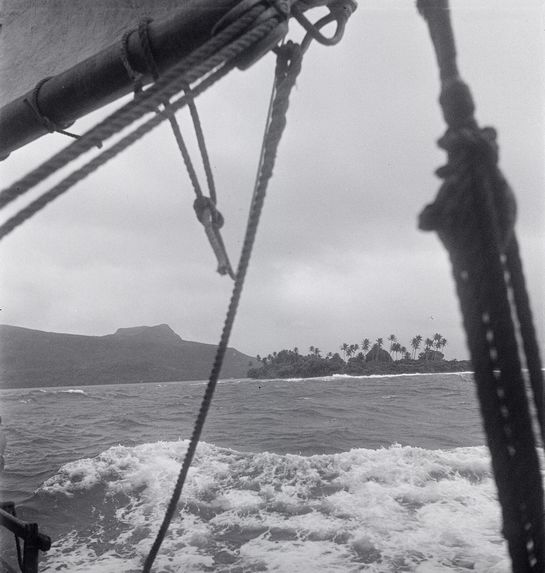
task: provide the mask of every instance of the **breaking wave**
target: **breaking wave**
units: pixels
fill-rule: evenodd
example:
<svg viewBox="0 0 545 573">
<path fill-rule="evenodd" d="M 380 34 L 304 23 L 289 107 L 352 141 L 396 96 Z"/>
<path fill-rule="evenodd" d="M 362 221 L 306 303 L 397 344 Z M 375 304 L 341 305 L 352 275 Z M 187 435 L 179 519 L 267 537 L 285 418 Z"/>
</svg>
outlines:
<svg viewBox="0 0 545 573">
<path fill-rule="evenodd" d="M 406 572 L 428 573 L 441 571 L 507 573 L 509 566 L 505 545 L 500 533 L 500 517 L 486 447 L 463 447 L 444 451 L 397 445 L 380 449 L 357 449 L 335 454 L 306 456 L 287 454 L 241 452 L 201 442 L 178 510 L 156 563 L 157 571 L 280 572 Z M 138 571 L 156 533 L 188 444 L 187 440 L 112 447 L 93 458 L 85 458 L 66 464 L 35 493 L 49 511 L 65 512 L 65 528 L 44 560 L 44 571 L 99 572 Z"/>
</svg>

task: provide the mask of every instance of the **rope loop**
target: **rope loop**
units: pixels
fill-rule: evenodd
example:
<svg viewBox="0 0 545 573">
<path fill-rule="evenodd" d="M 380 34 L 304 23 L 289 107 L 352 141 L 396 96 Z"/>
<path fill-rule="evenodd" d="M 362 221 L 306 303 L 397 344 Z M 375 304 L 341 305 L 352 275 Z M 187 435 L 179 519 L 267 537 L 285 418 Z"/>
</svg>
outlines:
<svg viewBox="0 0 545 573">
<path fill-rule="evenodd" d="M 292 14 L 307 33 L 301 44 L 303 52 L 307 50 L 312 40 L 316 40 L 320 44 L 328 46 L 336 45 L 343 37 L 347 21 L 357 7 L 357 3 L 353 0 L 336 0 L 327 5 L 330 13 L 312 24 L 297 5 L 292 5 Z M 319 31 L 331 22 L 336 22 L 337 26 L 335 32 L 331 37 L 326 37 Z"/>
<path fill-rule="evenodd" d="M 135 69 L 130 62 L 129 56 L 128 43 L 129 38 L 133 31 L 134 30 L 128 30 L 123 34 L 120 45 L 120 58 L 129 78 L 133 83 L 133 90 L 135 95 L 141 92 L 143 88 L 144 75 Z"/>
<path fill-rule="evenodd" d="M 150 18 L 143 18 L 138 24 L 136 30 L 130 30 L 125 32 L 122 37 L 120 44 L 120 58 L 129 78 L 134 84 L 133 89 L 135 96 L 142 91 L 144 83 L 145 73 L 136 70 L 131 63 L 128 45 L 128 41 L 131 34 L 135 31 L 138 33 L 139 40 L 147 72 L 151 75 L 154 81 L 157 81 L 159 77 L 159 70 L 155 59 L 153 53 L 149 36 L 149 25 L 153 20 Z"/>
<path fill-rule="evenodd" d="M 219 274 L 235 278 L 224 243 L 220 234 L 220 230 L 224 223 L 224 218 L 216 208 L 217 196 L 213 174 L 200 119 L 191 89 L 188 82 L 184 82 L 182 87 L 188 98 L 188 104 L 204 169 L 208 187 L 209 197 L 204 195 L 189 151 L 173 109 L 168 98 L 163 98 L 162 105 L 171 126 L 173 134 L 179 149 L 196 197 L 194 208 L 198 219 L 205 228 L 205 232 L 218 263 L 217 269 Z M 149 24 L 153 22 L 151 18 L 144 18 L 138 24 L 137 31 L 146 69 L 156 83 L 161 75 L 153 53 L 149 31 Z M 129 75 L 135 78 L 135 97 L 141 87 L 141 80 L 143 74 L 137 75 L 132 67 L 128 71 Z M 130 66 L 125 41 L 122 45 L 125 51 L 123 59 Z"/>
<path fill-rule="evenodd" d="M 32 111 L 37 121 L 50 133 L 54 133 L 56 132 L 74 139 L 80 139 L 81 136 L 70 132 L 64 129 L 43 113 L 39 104 L 39 93 L 44 84 L 52 78 L 50 77 L 46 77 L 39 81 L 35 86 L 29 98 L 25 98 L 24 101 Z M 102 147 L 102 143 L 97 142 L 96 145 L 99 149 Z"/>
<path fill-rule="evenodd" d="M 149 24 L 154 20 L 150 18 L 145 18 L 139 21 L 137 29 L 141 47 L 143 52 L 145 63 L 147 70 L 151 75 L 155 82 L 159 79 L 160 74 L 153 52 L 149 32 Z"/>
</svg>

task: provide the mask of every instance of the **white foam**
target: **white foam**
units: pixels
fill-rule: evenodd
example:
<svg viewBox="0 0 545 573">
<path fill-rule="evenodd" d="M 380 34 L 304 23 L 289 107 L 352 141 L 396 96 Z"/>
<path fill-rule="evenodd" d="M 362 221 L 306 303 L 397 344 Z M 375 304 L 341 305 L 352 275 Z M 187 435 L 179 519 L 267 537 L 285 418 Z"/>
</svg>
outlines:
<svg viewBox="0 0 545 573">
<path fill-rule="evenodd" d="M 483 447 L 456 448 L 448 451 L 396 446 L 379 450 L 359 449 L 331 455 L 300 456 L 269 453 L 242 453 L 201 442 L 188 478 L 180 512 L 176 515 L 160 555 L 157 571 L 190 571 L 216 570 L 328 572 L 362 570 L 379 573 L 402 570 L 426 573 L 441 571 L 470 571 L 506 573 L 509 569 L 505 545 L 500 533 L 500 513 L 490 472 L 487 450 Z M 109 497 L 117 496 L 116 527 L 103 533 L 99 519 L 94 535 L 101 550 L 95 555 L 89 540 L 72 531 L 59 540 L 47 559 L 47 571 L 60 570 L 63 563 L 69 563 L 68 570 L 110 572 L 137 570 L 148 550 L 173 487 L 187 445 L 186 441 L 145 444 L 134 447 L 115 446 L 95 458 L 68 463 L 42 487 L 42 493 L 96 503 L 97 494 L 105 505 Z"/>
<path fill-rule="evenodd" d="M 439 376 L 459 376 L 463 374 L 474 374 L 470 371 L 457 371 L 455 372 L 435 372 L 417 373 L 419 372 L 401 373 L 378 374 L 362 375 L 334 374 L 330 377 L 324 379 L 330 379 L 349 378 L 354 379 L 393 378 L 406 377 Z"/>
<path fill-rule="evenodd" d="M 78 394 L 87 395 L 85 391 L 81 389 L 69 389 L 65 390 L 59 390 L 58 393 L 65 393 Z"/>
<path fill-rule="evenodd" d="M 346 379 L 361 380 L 370 379 L 393 378 L 409 377 L 436 376 L 459 376 L 466 380 L 467 375 L 473 376 L 473 371 L 457 371 L 455 372 L 436 372 L 420 373 L 416 372 L 404 373 L 368 374 L 362 375 L 354 375 L 337 373 L 328 376 L 310 377 L 306 378 L 302 377 L 284 378 L 258 379 L 255 381 L 263 382 L 283 380 L 290 382 L 317 381 L 336 381 L 340 379 Z"/>
</svg>

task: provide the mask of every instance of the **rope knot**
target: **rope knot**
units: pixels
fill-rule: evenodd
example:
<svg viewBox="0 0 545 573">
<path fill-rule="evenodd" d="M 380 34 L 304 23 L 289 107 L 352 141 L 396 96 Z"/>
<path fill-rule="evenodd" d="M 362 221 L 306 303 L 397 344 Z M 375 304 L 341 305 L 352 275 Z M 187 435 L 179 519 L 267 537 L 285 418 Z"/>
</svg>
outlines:
<svg viewBox="0 0 545 573">
<path fill-rule="evenodd" d="M 499 147 L 497 143 L 497 133 L 495 129 L 491 127 L 487 127 L 480 129 L 473 127 L 463 127 L 459 129 L 448 129 L 444 135 L 438 140 L 438 146 L 446 151 L 449 156 L 449 163 L 436 170 L 436 174 L 443 180 L 455 172 L 462 159 L 464 162 L 482 165 L 487 165 L 493 169 L 497 164 L 499 159 Z"/>
<path fill-rule="evenodd" d="M 448 248 L 459 248 L 477 240 L 480 225 L 475 200 L 479 181 L 489 189 L 490 203 L 489 208 L 493 210 L 497 226 L 498 239 L 501 249 L 505 250 L 512 238 L 516 216 L 516 204 L 513 192 L 497 166 L 498 158 L 497 132 L 492 128 L 464 127 L 456 130 L 450 128 L 439 141 L 439 146 L 448 152 L 448 163 L 436 171 L 437 175 L 444 180 L 434 203 L 425 207 L 419 218 L 419 228 L 426 231 L 435 230 Z"/>
<path fill-rule="evenodd" d="M 209 220 L 216 229 L 220 229 L 224 224 L 224 218 L 217 208 L 214 202 L 208 197 L 204 196 L 200 196 L 195 199 L 193 206 L 198 219 L 205 227 Z"/>
<path fill-rule="evenodd" d="M 36 84 L 30 96 L 25 98 L 24 101 L 29 107 L 38 123 L 51 134 L 56 132 L 74 139 L 80 139 L 80 136 L 66 130 L 65 128 L 72 124 L 60 125 L 44 114 L 39 103 L 39 97 L 40 91 L 44 84 L 49 81 L 52 77 L 45 77 Z M 95 144 L 98 149 L 102 148 L 102 143 L 98 140 Z"/>
<path fill-rule="evenodd" d="M 276 76 L 280 78 L 287 76 L 288 73 L 297 76 L 301 70 L 303 53 L 302 46 L 290 40 L 278 47 L 275 51 L 278 58 L 277 65 Z"/>
</svg>

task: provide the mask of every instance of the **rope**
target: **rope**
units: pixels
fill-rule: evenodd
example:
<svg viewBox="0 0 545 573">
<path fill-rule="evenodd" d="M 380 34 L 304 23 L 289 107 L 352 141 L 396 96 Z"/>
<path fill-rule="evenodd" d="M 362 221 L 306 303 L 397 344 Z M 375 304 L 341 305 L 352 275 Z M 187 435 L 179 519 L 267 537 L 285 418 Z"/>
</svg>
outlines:
<svg viewBox="0 0 545 573">
<path fill-rule="evenodd" d="M 522 266 L 517 239 L 514 236 L 506 253 L 506 265 L 509 275 L 521 331 L 530 383 L 532 390 L 541 435 L 542 445 L 545 444 L 545 417 L 544 386 L 542 364 L 539 352 L 536 333 Z"/>
<path fill-rule="evenodd" d="M 135 94 L 141 92 L 143 85 L 144 75 L 134 69 L 130 62 L 129 55 L 128 42 L 129 38 L 133 31 L 134 30 L 128 30 L 123 34 L 120 45 L 120 58 L 129 78 L 133 83 L 133 90 Z"/>
<path fill-rule="evenodd" d="M 275 76 L 275 96 L 271 108 L 264 143 L 262 158 L 259 166 L 244 240 L 231 298 L 207 387 L 203 398 L 190 441 L 175 487 L 159 531 L 145 562 L 143 572 L 149 573 L 166 534 L 175 511 L 206 420 L 218 379 L 237 311 L 267 189 L 268 183 L 272 175 L 279 142 L 286 124 L 286 115 L 289 104 L 289 96 L 301 68 L 302 52 L 299 46 L 288 42 L 279 52 Z"/>
<path fill-rule="evenodd" d="M 149 111 L 156 112 L 157 107 L 165 97 L 169 97 L 198 77 L 208 74 L 192 91 L 193 97 L 199 95 L 234 68 L 236 57 L 244 52 L 276 26 L 276 20 L 269 20 L 248 31 L 234 42 L 226 46 L 203 62 L 198 63 L 195 53 L 205 54 L 218 43 L 218 38 L 222 35 L 222 42 L 235 31 L 239 32 L 242 25 L 242 19 L 221 32 L 213 39 L 168 72 L 153 86 L 138 98 L 130 102 L 69 146 L 14 184 L 0 193 L 0 208 L 30 189 L 89 149 L 96 139 L 105 139 L 116 133 Z M 160 112 L 67 177 L 4 223 L 0 228 L 1 239 L 99 167 L 116 156 L 168 118 L 165 112 Z M 189 96 L 185 95 L 170 104 L 174 111 L 188 104 Z M 195 61 L 195 66 L 187 70 L 181 65 L 185 63 L 188 67 Z M 174 71 L 185 72 L 184 76 L 177 76 Z M 245 27 L 249 25 L 250 17 L 245 19 Z"/>
<path fill-rule="evenodd" d="M 61 127 L 48 117 L 43 114 L 38 101 L 40 90 L 45 83 L 51 79 L 51 77 L 46 77 L 39 81 L 34 88 L 31 94 L 30 99 L 25 97 L 24 101 L 31 109 L 37 121 L 50 133 L 56 132 L 75 139 L 79 139 L 80 136 L 77 135 L 62 129 Z"/>
<path fill-rule="evenodd" d="M 293 15 L 302 27 L 306 30 L 307 34 L 302 43 L 303 51 L 306 51 L 312 38 L 322 45 L 331 46 L 335 45 L 342 39 L 348 19 L 358 6 L 354 0 L 339 0 L 339 1 L 328 4 L 329 14 L 321 18 L 314 24 L 308 20 L 300 8 L 296 4 L 292 8 Z M 324 36 L 320 31 L 323 27 L 332 22 L 336 22 L 337 26 L 334 34 L 330 37 Z"/>
<path fill-rule="evenodd" d="M 110 147 L 95 157 L 86 164 L 69 175 L 24 208 L 19 211 L 0 226 L 0 240 L 63 194 L 79 182 L 125 150 L 141 138 L 167 118 L 165 114 L 161 112 Z M 234 66 L 226 65 L 209 76 L 194 89 L 194 94 L 200 94 L 227 74 Z M 183 96 L 173 103 L 177 108 L 187 104 L 188 96 Z"/>
<path fill-rule="evenodd" d="M 516 207 L 513 193 L 498 167 L 498 151 L 495 129 L 478 127 L 474 117 L 474 107 L 469 88 L 459 79 L 453 35 L 448 12 L 448 0 L 420 0 L 418 6 L 428 24 L 439 64 L 442 87 L 440 101 L 448 128 L 438 144 L 448 153 L 448 163 L 436 172 L 444 180 L 434 203 L 426 207 L 420 216 L 420 229 L 437 231 L 450 256 L 474 370 L 478 394 L 503 516 L 503 533 L 507 540 L 514 573 L 542 573 L 545 568 L 545 527 L 543 513 L 543 485 L 515 330 L 515 319 L 519 322 L 539 422 L 543 433 L 543 383 L 539 356 L 514 228 Z M 510 297 L 515 301 L 511 309 Z"/>
<path fill-rule="evenodd" d="M 194 207 L 198 218 L 204 228 L 208 239 L 217 260 L 218 265 L 217 272 L 222 275 L 228 274 L 234 280 L 234 275 L 220 231 L 224 221 L 223 217 L 216 207 L 217 195 L 210 161 L 199 116 L 194 98 L 191 93 L 189 86 L 184 86 L 185 93 L 189 98 L 188 103 L 203 164 L 209 190 L 209 198 L 204 196 L 186 144 L 182 135 L 181 129 L 168 99 L 163 100 L 163 107 L 166 113 L 196 196 Z M 154 57 L 149 34 L 149 24 L 152 19 L 144 19 L 139 23 L 138 34 L 146 65 L 155 82 L 159 79 L 160 73 Z"/>
<path fill-rule="evenodd" d="M 276 26 L 276 20 L 272 18 L 250 29 L 254 22 L 265 9 L 261 6 L 257 6 L 239 19 L 214 36 L 206 43 L 163 74 L 156 83 L 137 98 L 128 103 L 91 129 L 77 140 L 56 154 L 19 180 L 0 192 L 0 208 L 2 208 L 89 150 L 99 142 L 104 141 L 128 127 L 149 112 L 155 113 L 157 108 L 165 98 L 171 98 L 185 87 L 209 74 L 224 64 L 233 60 L 270 32 Z M 165 120 L 165 115 L 148 120 L 146 133 Z M 186 99 L 171 104 L 175 111 L 187 103 Z M 194 89 L 194 95 L 198 95 L 202 91 Z M 207 82 L 206 88 L 214 82 Z"/>
</svg>

